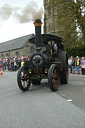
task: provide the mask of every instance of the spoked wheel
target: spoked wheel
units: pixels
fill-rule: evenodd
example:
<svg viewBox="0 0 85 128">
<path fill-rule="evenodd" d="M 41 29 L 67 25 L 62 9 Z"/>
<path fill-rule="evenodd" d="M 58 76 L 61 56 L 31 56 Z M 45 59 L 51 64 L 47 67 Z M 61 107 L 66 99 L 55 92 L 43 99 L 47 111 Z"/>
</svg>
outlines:
<svg viewBox="0 0 85 128">
<path fill-rule="evenodd" d="M 29 89 L 30 85 L 29 75 L 27 71 L 28 71 L 25 67 L 21 67 L 18 72 L 17 75 L 17 81 L 19 88 L 23 91 L 27 91 Z"/>
<path fill-rule="evenodd" d="M 60 75 L 59 70 L 57 66 L 58 65 L 52 64 L 49 69 L 48 74 L 48 82 L 49 86 L 52 91 L 57 91 L 60 84 Z"/>
</svg>

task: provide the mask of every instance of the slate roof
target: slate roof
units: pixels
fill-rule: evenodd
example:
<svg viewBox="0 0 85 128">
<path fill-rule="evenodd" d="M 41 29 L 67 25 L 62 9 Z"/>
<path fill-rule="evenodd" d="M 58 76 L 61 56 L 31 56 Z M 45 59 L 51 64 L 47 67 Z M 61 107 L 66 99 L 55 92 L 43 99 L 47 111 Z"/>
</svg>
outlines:
<svg viewBox="0 0 85 128">
<path fill-rule="evenodd" d="M 31 34 L 21 37 L 11 40 L 1 43 L 0 44 L 0 52 L 5 52 L 10 50 L 14 50 L 22 48 L 27 44 L 29 40 L 34 34 Z"/>
</svg>

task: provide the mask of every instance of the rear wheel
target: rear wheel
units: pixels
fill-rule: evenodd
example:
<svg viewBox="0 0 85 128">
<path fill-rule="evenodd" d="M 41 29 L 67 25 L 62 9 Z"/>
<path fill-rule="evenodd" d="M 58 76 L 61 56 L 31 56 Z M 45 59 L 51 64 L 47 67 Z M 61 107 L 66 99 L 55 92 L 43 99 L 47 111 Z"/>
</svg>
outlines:
<svg viewBox="0 0 85 128">
<path fill-rule="evenodd" d="M 48 82 L 49 86 L 52 91 L 57 91 L 60 84 L 60 73 L 58 68 L 57 65 L 53 64 L 52 64 L 49 69 L 48 74 Z"/>
<path fill-rule="evenodd" d="M 17 75 L 17 81 L 19 88 L 23 91 L 27 91 L 29 88 L 30 87 L 30 83 L 28 71 L 25 67 L 21 67 L 18 72 Z"/>
<path fill-rule="evenodd" d="M 68 60 L 67 53 L 64 51 L 63 51 L 59 53 L 59 58 L 63 65 L 63 70 L 60 74 L 61 78 L 61 84 L 67 84 L 68 80 Z"/>
</svg>

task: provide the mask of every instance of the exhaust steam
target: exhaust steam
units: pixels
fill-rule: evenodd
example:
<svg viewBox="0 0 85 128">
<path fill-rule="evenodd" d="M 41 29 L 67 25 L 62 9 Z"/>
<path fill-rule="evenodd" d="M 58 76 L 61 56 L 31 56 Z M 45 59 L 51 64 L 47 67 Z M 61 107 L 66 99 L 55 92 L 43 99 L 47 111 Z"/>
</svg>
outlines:
<svg viewBox="0 0 85 128">
<path fill-rule="evenodd" d="M 24 8 L 15 7 L 9 6 L 11 5 L 6 4 L 1 7 L 0 8 L 0 20 L 6 20 L 10 18 L 11 16 L 15 18 L 21 23 L 27 23 L 31 21 L 35 21 L 37 19 L 42 19 L 44 12 L 43 7 L 40 7 L 38 10 L 38 6 L 36 2 L 32 1 L 31 2 L 24 7 Z"/>
</svg>

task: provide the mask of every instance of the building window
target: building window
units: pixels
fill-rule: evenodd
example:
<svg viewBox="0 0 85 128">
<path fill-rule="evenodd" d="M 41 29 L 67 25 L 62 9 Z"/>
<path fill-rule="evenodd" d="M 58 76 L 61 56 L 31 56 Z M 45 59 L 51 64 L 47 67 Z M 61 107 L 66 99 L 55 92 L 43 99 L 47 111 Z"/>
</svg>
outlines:
<svg viewBox="0 0 85 128">
<path fill-rule="evenodd" d="M 3 59 L 5 57 L 3 53 L 1 56 Z"/>
<path fill-rule="evenodd" d="M 19 51 L 17 51 L 16 54 L 17 57 L 21 56 L 20 55 Z"/>
<path fill-rule="evenodd" d="M 9 53 L 6 53 L 6 57 L 9 57 Z"/>
</svg>

